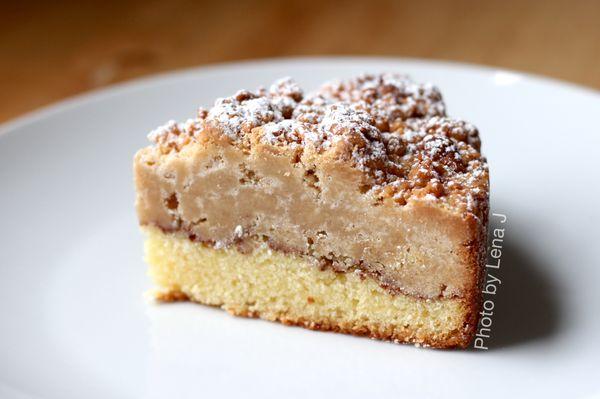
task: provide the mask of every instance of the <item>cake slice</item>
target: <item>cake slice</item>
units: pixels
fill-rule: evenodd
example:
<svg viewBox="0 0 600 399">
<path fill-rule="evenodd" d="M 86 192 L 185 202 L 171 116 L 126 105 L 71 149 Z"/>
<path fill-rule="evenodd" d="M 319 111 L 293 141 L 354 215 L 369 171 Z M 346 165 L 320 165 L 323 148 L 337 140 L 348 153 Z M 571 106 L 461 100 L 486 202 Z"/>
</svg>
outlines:
<svg viewBox="0 0 600 399">
<path fill-rule="evenodd" d="M 486 242 L 488 203 L 488 171 L 485 158 L 481 157 L 478 131 L 469 123 L 447 117 L 440 92 L 432 85 L 415 83 L 401 74 L 364 75 L 328 84 L 307 95 L 289 78 L 278 80 L 268 90 L 240 91 L 233 96 L 217 100 L 211 109 L 200 109 L 196 118 L 183 123 L 170 122 L 148 135 L 153 144 L 137 152 L 134 162 L 138 217 L 146 236 L 146 258 L 161 301 L 189 300 L 222 308 L 235 315 L 262 318 L 287 324 L 441 348 L 468 346 L 474 335 L 478 319 Z"/>
</svg>

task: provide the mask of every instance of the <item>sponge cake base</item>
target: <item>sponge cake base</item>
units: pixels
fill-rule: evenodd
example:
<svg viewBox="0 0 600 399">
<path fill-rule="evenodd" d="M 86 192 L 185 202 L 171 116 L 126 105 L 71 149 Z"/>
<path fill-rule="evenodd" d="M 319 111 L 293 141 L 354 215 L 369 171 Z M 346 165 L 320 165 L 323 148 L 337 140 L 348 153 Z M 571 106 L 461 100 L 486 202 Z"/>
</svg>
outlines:
<svg viewBox="0 0 600 399">
<path fill-rule="evenodd" d="M 351 272 L 346 273 L 320 268 L 307 257 L 272 250 L 265 245 L 244 254 L 234 247 L 219 249 L 189 240 L 186 234 L 165 232 L 157 228 L 145 226 L 147 237 L 145 247 L 146 259 L 150 266 L 150 274 L 158 289 L 157 299 L 165 301 L 186 300 L 219 307 L 237 316 L 255 317 L 316 330 L 334 331 L 373 338 L 440 348 L 465 347 L 469 345 L 475 327 L 472 303 L 464 298 L 425 299 L 385 290 L 371 277 Z"/>
</svg>

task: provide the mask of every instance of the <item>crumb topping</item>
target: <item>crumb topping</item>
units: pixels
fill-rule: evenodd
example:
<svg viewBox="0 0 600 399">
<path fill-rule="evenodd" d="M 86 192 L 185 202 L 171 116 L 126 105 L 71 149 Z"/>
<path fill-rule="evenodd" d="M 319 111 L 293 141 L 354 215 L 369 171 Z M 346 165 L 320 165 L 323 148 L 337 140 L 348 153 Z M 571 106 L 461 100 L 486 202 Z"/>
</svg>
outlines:
<svg viewBox="0 0 600 399">
<path fill-rule="evenodd" d="M 274 82 L 269 89 L 260 88 L 255 93 L 243 89 L 230 97 L 218 99 L 212 108 L 199 110 L 197 118 L 179 124 L 172 121 L 150 133 L 149 138 L 163 154 L 179 151 L 189 143 L 198 139 L 206 129 L 219 132 L 234 145 L 247 146 L 254 142 L 293 149 L 301 152 L 309 148 L 316 154 L 324 154 L 349 163 L 364 173 L 366 180 L 361 192 L 370 192 L 379 201 L 390 199 L 403 206 L 412 198 L 427 201 L 444 201 L 467 211 L 477 210 L 480 203 L 487 203 L 487 163 L 480 153 L 481 143 L 477 129 L 468 122 L 447 117 L 440 91 L 432 85 L 415 83 L 404 75 L 390 74 L 369 75 L 365 74 L 351 79 L 326 83 L 315 92 L 305 95 L 300 87 L 289 77 Z"/>
<path fill-rule="evenodd" d="M 374 118 L 376 127 L 382 131 L 395 130 L 396 124 L 402 121 L 412 118 L 420 118 L 438 116 L 444 116 L 446 111 L 441 94 L 436 87 L 428 83 L 424 84 L 415 83 L 405 75 L 389 74 L 369 75 L 365 74 L 352 79 L 331 82 L 324 85 L 317 91 L 316 95 L 321 97 L 328 101 L 339 101 L 353 103 L 363 103 L 366 109 Z"/>
</svg>

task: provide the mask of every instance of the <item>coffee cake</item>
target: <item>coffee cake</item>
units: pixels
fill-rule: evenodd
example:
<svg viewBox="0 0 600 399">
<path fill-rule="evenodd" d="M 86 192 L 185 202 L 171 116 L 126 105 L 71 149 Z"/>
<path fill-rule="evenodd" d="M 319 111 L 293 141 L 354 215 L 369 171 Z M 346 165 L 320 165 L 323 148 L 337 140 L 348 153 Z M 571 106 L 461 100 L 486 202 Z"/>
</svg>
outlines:
<svg viewBox="0 0 600 399">
<path fill-rule="evenodd" d="M 161 300 L 188 300 L 221 307 L 234 315 L 256 317 L 306 327 L 442 348 L 468 346 L 473 337 L 478 319 L 486 239 L 489 189 L 487 162 L 481 155 L 478 130 L 470 123 L 448 117 L 440 91 L 432 85 L 416 83 L 402 75 L 380 73 L 327 83 L 308 95 L 290 78 L 278 80 L 268 89 L 242 90 L 230 97 L 218 99 L 210 109 L 201 108 L 195 118 L 183 123 L 169 122 L 148 135 L 153 144 L 137 152 L 134 163 L 139 222 L 147 235 L 146 257 Z"/>
</svg>

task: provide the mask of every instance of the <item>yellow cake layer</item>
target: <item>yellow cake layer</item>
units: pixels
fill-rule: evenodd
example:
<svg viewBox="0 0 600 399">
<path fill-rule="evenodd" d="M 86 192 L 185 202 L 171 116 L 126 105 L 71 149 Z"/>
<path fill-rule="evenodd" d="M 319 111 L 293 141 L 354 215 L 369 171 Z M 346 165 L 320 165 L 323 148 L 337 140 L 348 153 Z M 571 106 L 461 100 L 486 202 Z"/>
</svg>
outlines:
<svg viewBox="0 0 600 399">
<path fill-rule="evenodd" d="M 150 274 L 163 298 L 186 298 L 196 302 L 220 307 L 235 315 L 250 316 L 316 329 L 337 331 L 376 338 L 441 347 L 464 346 L 468 344 L 466 320 L 469 320 L 469 305 L 461 299 L 421 299 L 401 294 L 392 294 L 381 287 L 370 277 L 365 278 L 355 273 L 337 273 L 328 269 L 322 270 L 309 260 L 299 256 L 271 250 L 265 246 L 245 255 L 234 248 L 216 249 L 191 241 L 181 233 L 166 233 L 154 227 L 143 227 L 148 237 L 145 245 L 146 259 L 150 266 Z"/>
</svg>

